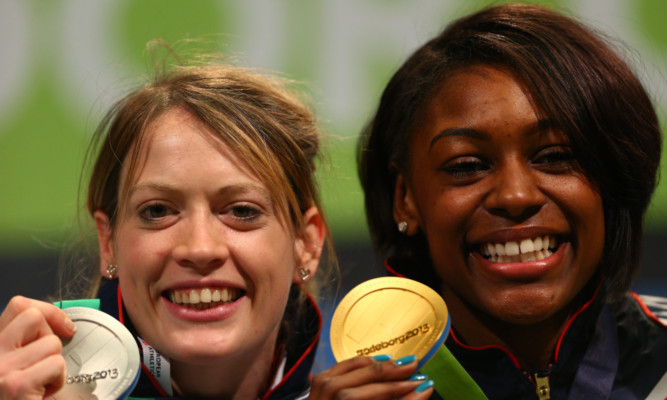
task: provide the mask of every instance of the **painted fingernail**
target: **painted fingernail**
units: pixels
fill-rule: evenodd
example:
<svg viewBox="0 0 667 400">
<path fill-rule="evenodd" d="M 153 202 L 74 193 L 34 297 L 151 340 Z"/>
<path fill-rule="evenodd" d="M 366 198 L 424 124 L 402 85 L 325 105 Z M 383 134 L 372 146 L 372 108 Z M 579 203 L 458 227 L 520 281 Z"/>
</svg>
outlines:
<svg viewBox="0 0 667 400">
<path fill-rule="evenodd" d="M 375 361 L 384 362 L 384 361 L 388 361 L 393 357 L 390 355 L 382 354 L 380 355 L 376 355 L 372 357 Z"/>
<path fill-rule="evenodd" d="M 414 355 L 409 355 L 411 356 L 406 356 L 395 361 L 395 365 L 400 366 L 408 364 L 413 362 L 416 360 L 416 356 Z"/>
<path fill-rule="evenodd" d="M 425 391 L 430 388 L 434 386 L 434 381 L 432 380 L 428 380 L 419 385 L 418 387 L 414 389 L 414 393 L 415 392 L 419 393 Z"/>
<path fill-rule="evenodd" d="M 428 378 L 428 376 L 424 374 L 414 374 L 408 379 L 411 381 L 426 381 Z"/>
</svg>

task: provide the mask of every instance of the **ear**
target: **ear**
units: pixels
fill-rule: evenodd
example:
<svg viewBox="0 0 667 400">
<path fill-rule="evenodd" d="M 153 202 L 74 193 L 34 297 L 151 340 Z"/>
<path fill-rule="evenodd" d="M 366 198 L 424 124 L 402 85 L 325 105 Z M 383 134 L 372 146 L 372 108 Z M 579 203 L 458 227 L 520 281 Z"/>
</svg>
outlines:
<svg viewBox="0 0 667 400">
<path fill-rule="evenodd" d="M 397 176 L 394 193 L 393 210 L 393 216 L 397 225 L 401 222 L 405 221 L 408 225 L 407 230 L 405 234 L 409 236 L 416 234 L 420 225 L 420 221 L 418 209 L 414 200 L 414 195 L 402 173 L 399 173 Z"/>
<path fill-rule="evenodd" d="M 99 247 L 100 261 L 100 271 L 102 276 L 106 276 L 106 269 L 109 264 L 115 264 L 115 257 L 113 249 L 112 231 L 111 228 L 109 216 L 104 212 L 100 210 L 94 212 L 94 218 L 97 234 Z"/>
<path fill-rule="evenodd" d="M 319 265 L 325 238 L 325 226 L 321 215 L 316 207 L 310 207 L 304 214 L 304 228 L 295 241 L 295 252 L 297 263 L 297 268 L 295 268 L 293 276 L 293 282 L 298 283 L 303 283 L 299 272 L 300 267 L 309 270 L 310 276 L 314 276 Z"/>
</svg>

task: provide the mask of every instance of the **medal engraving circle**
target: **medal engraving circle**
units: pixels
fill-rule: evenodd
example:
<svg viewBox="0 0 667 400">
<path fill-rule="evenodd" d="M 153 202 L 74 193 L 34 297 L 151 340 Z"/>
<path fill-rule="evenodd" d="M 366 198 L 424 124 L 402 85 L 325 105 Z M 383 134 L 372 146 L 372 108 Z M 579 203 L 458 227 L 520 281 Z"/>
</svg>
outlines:
<svg viewBox="0 0 667 400">
<path fill-rule="evenodd" d="M 58 400 L 70 400 L 74 399 L 89 400 L 116 400 L 126 398 L 137 383 L 140 371 L 140 361 L 138 347 L 131 333 L 117 320 L 104 312 L 90 308 L 82 307 L 73 307 L 62 310 L 68 314 L 77 327 L 76 333 L 72 339 L 63 342 L 62 354 L 65 359 L 67 367 L 67 376 L 64 388 L 55 394 L 52 398 Z"/>
<path fill-rule="evenodd" d="M 423 366 L 435 353 L 443 343 L 449 332 L 450 322 L 449 315 L 445 302 L 439 294 L 424 284 L 410 279 L 398 277 L 381 277 L 366 281 L 352 289 L 342 300 L 334 312 L 331 324 L 330 337 L 333 354 L 338 362 L 356 356 L 373 356 L 383 354 L 391 355 L 395 359 L 414 354 L 419 361 L 419 367 Z"/>
</svg>

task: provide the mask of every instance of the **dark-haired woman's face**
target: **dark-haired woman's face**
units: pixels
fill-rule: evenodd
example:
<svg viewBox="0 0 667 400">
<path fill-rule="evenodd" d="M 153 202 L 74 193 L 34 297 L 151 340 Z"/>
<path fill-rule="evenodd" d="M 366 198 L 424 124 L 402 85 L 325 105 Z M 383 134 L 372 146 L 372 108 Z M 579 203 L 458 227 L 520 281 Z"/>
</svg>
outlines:
<svg viewBox="0 0 667 400">
<path fill-rule="evenodd" d="M 603 251 L 604 223 L 601 197 L 577 169 L 566 136 L 537 114 L 523 86 L 506 70 L 481 65 L 463 70 L 450 77 L 423 111 L 423 116 L 413 136 L 410 155 L 411 171 L 409 176 L 400 176 L 396 187 L 395 210 L 396 219 L 409 221 L 409 234 L 415 234 L 417 227 L 426 235 L 435 268 L 444 281 L 443 294 L 456 321 L 457 313 L 480 314 L 509 324 L 532 324 L 543 322 L 569 306 L 595 272 Z"/>
</svg>

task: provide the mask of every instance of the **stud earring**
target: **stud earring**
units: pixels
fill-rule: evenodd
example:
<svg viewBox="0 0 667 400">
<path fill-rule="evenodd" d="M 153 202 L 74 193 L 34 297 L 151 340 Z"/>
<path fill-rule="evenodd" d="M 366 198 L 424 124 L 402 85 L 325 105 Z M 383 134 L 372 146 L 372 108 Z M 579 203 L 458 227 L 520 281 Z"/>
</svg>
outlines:
<svg viewBox="0 0 667 400">
<path fill-rule="evenodd" d="M 407 232 L 408 228 L 408 224 L 406 221 L 402 221 L 398 223 L 398 231 L 403 234 L 404 234 Z"/>
<path fill-rule="evenodd" d="M 106 271 L 108 279 L 114 279 L 118 269 L 118 266 L 113 264 L 109 264 L 106 269 Z"/>
<path fill-rule="evenodd" d="M 300 276 L 300 278 L 302 282 L 306 282 L 310 277 L 310 270 L 304 267 L 299 267 L 298 272 Z"/>
</svg>

